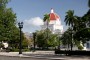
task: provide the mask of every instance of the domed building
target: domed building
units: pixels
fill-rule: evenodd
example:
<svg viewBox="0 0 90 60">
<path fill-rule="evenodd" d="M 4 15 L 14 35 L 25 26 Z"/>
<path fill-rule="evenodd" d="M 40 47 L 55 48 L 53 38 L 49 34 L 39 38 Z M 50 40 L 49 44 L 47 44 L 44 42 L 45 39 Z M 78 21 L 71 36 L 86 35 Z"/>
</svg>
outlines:
<svg viewBox="0 0 90 60">
<path fill-rule="evenodd" d="M 48 27 L 52 32 L 53 33 L 63 33 L 63 24 L 62 26 L 60 16 L 55 13 L 53 9 L 51 9 L 51 12 L 49 14 L 49 19 L 50 19 Z M 41 26 L 43 30 L 47 28 L 47 20 L 46 22 L 45 20 L 44 25 Z"/>
</svg>

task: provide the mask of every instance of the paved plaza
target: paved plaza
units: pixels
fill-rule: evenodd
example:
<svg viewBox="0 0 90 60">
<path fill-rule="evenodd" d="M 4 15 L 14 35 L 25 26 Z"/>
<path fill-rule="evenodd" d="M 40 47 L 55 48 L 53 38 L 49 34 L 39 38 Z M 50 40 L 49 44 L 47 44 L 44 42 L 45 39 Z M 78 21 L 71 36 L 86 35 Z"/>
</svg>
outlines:
<svg viewBox="0 0 90 60">
<path fill-rule="evenodd" d="M 20 56 L 18 52 L 0 52 L 0 60 L 90 60 L 90 56 L 70 56 L 60 55 L 56 55 L 55 56 L 54 51 L 38 51 L 34 52 L 23 52 L 22 56 L 21 54 Z"/>
</svg>

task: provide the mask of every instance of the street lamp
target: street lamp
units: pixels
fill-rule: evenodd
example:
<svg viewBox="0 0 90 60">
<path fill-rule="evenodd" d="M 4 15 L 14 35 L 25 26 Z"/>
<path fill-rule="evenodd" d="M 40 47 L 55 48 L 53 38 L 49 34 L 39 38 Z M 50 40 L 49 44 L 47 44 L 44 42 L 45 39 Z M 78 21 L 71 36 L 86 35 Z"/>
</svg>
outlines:
<svg viewBox="0 0 90 60">
<path fill-rule="evenodd" d="M 18 24 L 20 31 L 20 38 L 19 49 L 19 54 L 22 54 L 22 33 L 21 29 L 23 28 L 23 22 L 19 22 Z"/>
</svg>

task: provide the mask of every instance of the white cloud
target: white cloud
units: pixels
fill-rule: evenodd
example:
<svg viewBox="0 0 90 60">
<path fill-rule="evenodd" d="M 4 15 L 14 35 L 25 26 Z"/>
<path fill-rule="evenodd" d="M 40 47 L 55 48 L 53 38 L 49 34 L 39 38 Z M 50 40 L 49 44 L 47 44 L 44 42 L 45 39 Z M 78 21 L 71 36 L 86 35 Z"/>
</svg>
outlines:
<svg viewBox="0 0 90 60">
<path fill-rule="evenodd" d="M 39 17 L 35 17 L 33 18 L 32 18 L 28 20 L 24 20 L 24 24 L 26 25 L 30 25 L 37 26 L 43 25 L 43 20 Z"/>
<path fill-rule="evenodd" d="M 43 20 L 39 17 L 33 17 L 35 18 L 31 18 L 27 20 L 22 21 L 24 22 L 24 26 L 23 31 L 26 32 L 32 32 L 36 30 L 40 30 L 41 28 L 40 24 L 41 25 L 43 25 Z"/>
</svg>

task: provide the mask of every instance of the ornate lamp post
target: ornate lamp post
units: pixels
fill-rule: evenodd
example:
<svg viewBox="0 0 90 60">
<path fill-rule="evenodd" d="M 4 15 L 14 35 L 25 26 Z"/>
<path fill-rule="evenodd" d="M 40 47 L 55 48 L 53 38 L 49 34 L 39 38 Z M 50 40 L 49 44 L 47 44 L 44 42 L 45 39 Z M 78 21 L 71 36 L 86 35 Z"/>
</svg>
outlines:
<svg viewBox="0 0 90 60">
<path fill-rule="evenodd" d="M 19 49 L 19 54 L 22 54 L 22 33 L 21 29 L 23 28 L 23 22 L 19 22 L 18 24 L 20 31 L 20 38 Z"/>
</svg>

